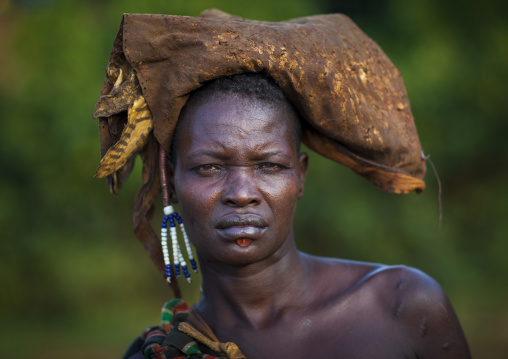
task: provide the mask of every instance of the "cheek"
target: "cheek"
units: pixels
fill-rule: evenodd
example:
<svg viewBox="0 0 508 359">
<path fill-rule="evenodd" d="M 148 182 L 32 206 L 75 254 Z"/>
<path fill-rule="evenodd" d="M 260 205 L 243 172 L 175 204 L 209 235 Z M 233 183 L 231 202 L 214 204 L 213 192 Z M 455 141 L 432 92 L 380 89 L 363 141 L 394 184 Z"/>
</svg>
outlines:
<svg viewBox="0 0 508 359">
<path fill-rule="evenodd" d="M 266 185 L 264 188 L 266 194 L 266 198 L 268 199 L 276 217 L 281 219 L 285 219 L 284 223 L 288 221 L 292 222 L 297 200 L 298 200 L 299 190 L 299 181 L 297 180 L 297 176 L 292 175 L 288 175 L 273 181 L 266 181 Z"/>
<path fill-rule="evenodd" d="M 193 229 L 200 225 L 208 222 L 209 216 L 214 206 L 219 195 L 218 191 L 212 187 L 203 185 L 203 183 L 197 183 L 191 179 L 187 178 L 181 178 L 175 177 L 175 190 L 181 214 L 187 226 L 191 226 L 190 230 Z"/>
</svg>

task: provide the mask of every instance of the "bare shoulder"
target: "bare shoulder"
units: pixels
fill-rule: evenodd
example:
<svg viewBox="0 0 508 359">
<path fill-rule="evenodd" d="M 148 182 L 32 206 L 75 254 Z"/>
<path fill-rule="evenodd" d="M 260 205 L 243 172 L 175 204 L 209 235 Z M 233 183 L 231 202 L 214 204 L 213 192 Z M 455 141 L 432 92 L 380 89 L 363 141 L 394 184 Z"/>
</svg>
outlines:
<svg viewBox="0 0 508 359">
<path fill-rule="evenodd" d="M 326 281 L 320 286 L 328 288 L 329 292 L 319 288 L 320 298 L 325 293 L 329 294 L 326 303 L 332 307 L 327 307 L 328 312 L 340 314 L 330 317 L 336 328 L 350 328 L 348 343 L 340 343 L 344 347 L 353 342 L 356 347 L 367 347 L 366 338 L 384 338 L 376 348 L 377 353 L 390 353 L 391 357 L 448 358 L 470 358 L 468 347 L 457 317 L 442 287 L 432 278 L 420 270 L 405 266 L 388 266 L 380 264 L 314 257 L 311 261 L 316 269 L 313 273 Z M 350 332 L 356 333 L 356 337 L 352 338 Z M 371 339 L 368 344 L 373 345 Z"/>
<path fill-rule="evenodd" d="M 369 273 L 367 277 L 371 277 L 373 287 L 379 297 L 383 302 L 383 306 L 389 315 L 404 328 L 409 340 L 414 341 L 415 345 L 415 350 L 420 358 L 470 358 L 468 347 L 458 319 L 442 287 L 432 278 L 420 270 L 405 266 L 380 266 L 379 268 Z"/>
</svg>

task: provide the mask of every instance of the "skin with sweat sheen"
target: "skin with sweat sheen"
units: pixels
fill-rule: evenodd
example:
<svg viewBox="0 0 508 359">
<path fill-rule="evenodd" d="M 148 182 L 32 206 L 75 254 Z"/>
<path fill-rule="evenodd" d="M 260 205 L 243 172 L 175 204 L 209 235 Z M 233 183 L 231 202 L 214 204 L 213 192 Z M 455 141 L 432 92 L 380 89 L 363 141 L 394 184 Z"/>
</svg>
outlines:
<svg viewBox="0 0 508 359">
<path fill-rule="evenodd" d="M 280 250 L 283 256 L 285 249 L 284 244 L 293 240 L 292 223 L 297 200 L 302 196 L 308 155 L 298 153 L 293 137 L 292 119 L 280 120 L 289 116 L 281 107 L 267 106 L 263 103 L 240 97 L 228 97 L 216 102 L 196 106 L 182 117 L 176 144 L 178 154 L 174 167 L 174 186 L 184 221 L 191 239 L 201 260 L 223 264 L 242 265 L 265 260 Z"/>
</svg>

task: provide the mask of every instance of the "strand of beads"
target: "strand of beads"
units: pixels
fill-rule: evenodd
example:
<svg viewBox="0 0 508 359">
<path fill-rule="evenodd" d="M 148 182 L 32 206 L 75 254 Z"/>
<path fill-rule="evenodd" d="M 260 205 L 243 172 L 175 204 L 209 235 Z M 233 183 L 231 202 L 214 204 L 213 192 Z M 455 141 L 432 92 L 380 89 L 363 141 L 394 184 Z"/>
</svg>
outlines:
<svg viewBox="0 0 508 359">
<path fill-rule="evenodd" d="M 161 235 L 161 242 L 162 248 L 165 267 L 166 282 L 171 283 L 171 264 L 169 255 L 169 251 L 167 241 L 167 222 L 169 218 L 169 215 L 165 215 L 162 222 Z"/>
<path fill-rule="evenodd" d="M 191 247 L 190 242 L 186 233 L 184 225 L 182 220 L 178 213 L 174 213 L 176 214 L 176 219 L 181 229 L 183 235 L 187 253 L 192 268 L 195 273 L 197 273 L 197 265 L 195 259 L 194 259 Z"/>
<path fill-rule="evenodd" d="M 172 242 L 175 275 L 178 279 L 181 270 L 189 284 L 191 281 L 190 273 L 188 271 L 187 265 L 178 242 L 176 226 L 177 221 L 182 231 L 188 255 L 193 269 L 197 271 L 196 263 L 193 257 L 191 247 L 180 216 L 174 211 L 173 207 L 170 205 L 164 208 L 165 215 L 163 221 L 163 228 L 169 221 L 169 230 Z M 166 262 L 166 277 L 169 278 L 167 269 L 169 268 Z M 167 233 L 166 235 L 166 247 L 167 245 Z M 168 253 L 168 262 L 169 260 L 169 251 Z"/>
</svg>

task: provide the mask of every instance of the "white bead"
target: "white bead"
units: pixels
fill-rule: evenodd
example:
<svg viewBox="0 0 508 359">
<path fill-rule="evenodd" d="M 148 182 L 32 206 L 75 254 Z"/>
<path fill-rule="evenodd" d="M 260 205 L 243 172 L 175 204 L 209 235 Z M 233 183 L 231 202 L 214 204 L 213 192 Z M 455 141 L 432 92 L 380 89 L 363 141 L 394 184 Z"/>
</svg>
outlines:
<svg viewBox="0 0 508 359">
<path fill-rule="evenodd" d="M 192 250 L 190 244 L 190 242 L 186 233 L 184 225 L 183 226 L 183 222 L 180 226 L 183 235 L 187 253 L 189 258 L 190 259 L 194 259 L 193 257 Z"/>
<path fill-rule="evenodd" d="M 167 233 L 167 228 L 161 228 L 161 232 L 163 233 Z"/>
<path fill-rule="evenodd" d="M 165 215 L 169 215 L 175 212 L 174 211 L 172 204 L 168 206 L 164 207 L 164 213 Z"/>
</svg>

